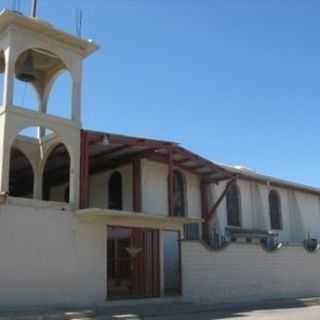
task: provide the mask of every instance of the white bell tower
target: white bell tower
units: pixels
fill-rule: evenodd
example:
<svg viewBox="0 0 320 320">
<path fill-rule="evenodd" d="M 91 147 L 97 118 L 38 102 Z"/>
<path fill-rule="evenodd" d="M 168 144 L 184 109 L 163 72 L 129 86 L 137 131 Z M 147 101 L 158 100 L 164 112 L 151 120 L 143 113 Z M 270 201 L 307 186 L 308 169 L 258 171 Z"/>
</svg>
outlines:
<svg viewBox="0 0 320 320">
<path fill-rule="evenodd" d="M 40 147 L 36 164 L 34 198 L 42 199 L 42 172 L 47 153 L 51 150 L 54 144 L 63 143 L 66 147 L 70 156 L 70 202 L 73 206 L 78 207 L 79 197 L 80 151 L 81 107 L 81 70 L 82 60 L 94 52 L 98 47 L 93 43 L 56 29 L 51 25 L 33 17 L 27 17 L 11 11 L 5 10 L 0 13 L 0 72 L 4 73 L 3 99 L 0 111 L 0 192 L 9 192 L 10 150 L 15 139 L 19 132 L 31 127 L 39 127 L 37 139 Z M 47 107 L 48 97 L 57 76 L 64 70 L 68 70 L 72 79 L 72 93 L 71 118 L 65 118 L 54 116 L 47 113 Z M 14 78 L 31 84 L 37 92 L 39 103 L 37 110 L 31 110 L 18 105 L 14 105 Z M 48 140 L 45 129 L 50 130 L 51 134 Z"/>
</svg>

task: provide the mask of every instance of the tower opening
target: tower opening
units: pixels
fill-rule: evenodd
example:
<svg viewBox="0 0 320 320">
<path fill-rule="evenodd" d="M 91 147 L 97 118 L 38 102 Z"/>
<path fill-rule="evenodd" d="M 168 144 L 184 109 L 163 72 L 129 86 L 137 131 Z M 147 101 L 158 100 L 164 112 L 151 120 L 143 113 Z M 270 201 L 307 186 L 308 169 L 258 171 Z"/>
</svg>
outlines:
<svg viewBox="0 0 320 320">
<path fill-rule="evenodd" d="M 10 165 L 9 188 L 9 195 L 14 197 L 33 198 L 34 180 L 34 172 L 31 164 L 29 160 L 25 154 L 20 150 L 16 147 L 11 148 L 10 161 Z"/>
<path fill-rule="evenodd" d="M 69 153 L 65 145 L 61 143 L 57 144 L 50 153 L 45 163 L 43 174 L 43 186 L 42 188 L 43 200 L 46 200 L 62 202 L 69 202 L 69 196 L 70 188 L 69 190 L 70 170 L 70 158 Z"/>
</svg>

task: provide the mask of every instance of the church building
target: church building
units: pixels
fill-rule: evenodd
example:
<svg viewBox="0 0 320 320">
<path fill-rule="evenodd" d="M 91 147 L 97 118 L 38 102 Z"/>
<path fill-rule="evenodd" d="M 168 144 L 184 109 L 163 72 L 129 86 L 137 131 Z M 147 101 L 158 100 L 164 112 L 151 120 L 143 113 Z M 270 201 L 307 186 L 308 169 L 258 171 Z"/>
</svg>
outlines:
<svg viewBox="0 0 320 320">
<path fill-rule="evenodd" d="M 210 161 L 174 142 L 88 130 L 81 128 L 81 98 L 82 62 L 98 49 L 95 43 L 67 33 L 34 16 L 28 17 L 10 10 L 0 12 L 0 71 L 3 77 L 2 101 L 0 116 L 0 307 L 20 306 L 100 305 L 117 300 L 141 299 L 208 302 L 214 303 L 286 297 L 302 297 L 320 294 L 319 250 L 320 228 L 320 189 L 302 185 L 259 174 L 248 168 L 226 166 Z M 53 115 L 48 108 L 48 101 L 54 90 L 54 84 L 63 72 L 69 73 L 71 84 L 69 117 Z M 35 93 L 38 103 L 35 110 L 19 103 L 15 98 L 19 82 L 28 85 Z"/>
</svg>

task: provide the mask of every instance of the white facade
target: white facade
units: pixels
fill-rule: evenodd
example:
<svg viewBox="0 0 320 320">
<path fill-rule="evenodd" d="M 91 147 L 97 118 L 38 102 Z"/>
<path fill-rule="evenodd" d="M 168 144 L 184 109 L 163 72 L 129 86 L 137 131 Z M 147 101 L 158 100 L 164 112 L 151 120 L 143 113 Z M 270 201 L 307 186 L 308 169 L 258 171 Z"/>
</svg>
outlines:
<svg viewBox="0 0 320 320">
<path fill-rule="evenodd" d="M 97 49 L 93 43 L 77 38 L 55 29 L 48 24 L 5 11 L 0 16 L 0 63 L 4 64 L 4 96 L 0 114 L 0 306 L 75 305 L 103 304 L 107 296 L 108 242 L 107 226 L 148 230 L 143 236 L 152 243 L 147 252 L 157 252 L 158 256 L 151 254 L 153 266 L 160 269 L 156 277 L 148 275 L 156 285 L 160 284 L 161 294 L 171 286 L 176 290 L 180 280 L 177 274 L 182 267 L 182 292 L 184 297 L 194 301 L 217 302 L 318 295 L 320 290 L 318 266 L 320 253 L 309 254 L 302 246 L 303 241 L 310 238 L 320 239 L 320 190 L 230 168 L 225 169 L 204 159 L 173 143 L 144 139 L 132 139 L 123 136 L 115 143 L 110 142 L 108 134 L 92 135 L 97 140 L 88 142 L 83 149 L 80 115 L 81 60 Z M 236 173 L 240 201 L 240 229 L 277 232 L 284 248 L 271 254 L 252 244 L 233 244 L 223 251 L 215 252 L 206 248 L 200 241 L 182 242 L 180 266 L 179 236 L 188 224 L 201 226 L 203 219 L 204 200 L 201 186 L 216 177 L 209 187 L 209 211 L 223 193 L 229 180 Z M 32 111 L 13 104 L 14 79 L 24 66 L 43 66 L 43 55 L 49 54 L 55 63 L 34 79 L 33 85 L 39 96 L 38 111 Z M 10 189 L 10 153 L 13 147 L 20 150 L 30 162 L 34 176 L 33 194 L 24 194 L 34 199 L 19 199 L 6 195 Z M 67 68 L 72 76 L 72 114 L 70 120 L 47 114 L 48 96 L 58 72 Z M 41 201 L 44 191 L 44 168 L 51 152 L 58 143 L 64 144 L 70 157 L 69 173 L 64 182 L 58 181 L 49 191 L 49 201 Z M 222 236 L 226 235 L 227 219 L 227 207 L 225 197 L 209 222 L 209 235 L 215 232 Z M 109 179 L 116 170 L 121 176 L 121 210 L 109 209 Z M 280 201 L 281 229 L 271 230 L 269 195 L 271 190 L 276 190 Z M 120 158 L 103 158 L 129 148 L 135 156 L 126 162 L 116 163 Z M 183 175 L 183 193 L 174 191 L 174 169 Z M 185 216 L 174 216 L 173 203 L 179 195 Z M 33 138 L 18 135 L 21 130 L 36 126 L 39 134 Z M 18 58 L 30 49 L 35 63 L 23 64 Z M 103 159 L 90 174 L 89 158 L 98 159 L 100 154 Z M 88 204 L 83 210 L 78 209 L 82 190 L 88 198 Z M 125 243 L 124 250 L 138 254 L 143 250 L 142 246 L 137 248 Z M 59 166 L 53 166 L 51 179 L 59 178 Z M 63 203 L 69 194 L 69 204 Z M 54 132 L 46 135 L 45 128 Z M 114 284 L 120 279 L 111 278 Z M 88 177 L 87 185 L 83 175 Z M 91 142 L 94 146 L 89 153 Z"/>
<path fill-rule="evenodd" d="M 183 286 L 183 297 L 190 301 L 204 303 L 236 303 L 291 298 L 315 297 L 320 295 L 320 283 L 319 272 L 320 254 L 309 254 L 301 247 L 285 247 L 274 253 L 267 253 L 260 246 L 249 244 L 232 244 L 223 251 L 212 251 L 199 242 L 187 242 L 182 242 Z"/>
<path fill-rule="evenodd" d="M 103 303 L 106 296 L 106 226 L 97 224 L 81 224 L 75 216 L 68 205 L 13 198 L 9 198 L 7 204 L 0 204 L 0 297 L 0 307 L 21 306 L 66 305 L 82 305 Z"/>
<path fill-rule="evenodd" d="M 299 191 L 289 187 L 274 187 L 270 185 L 259 183 L 255 181 L 243 180 L 240 178 L 237 182 L 241 197 L 241 227 L 248 229 L 258 229 L 274 231 L 279 234 L 279 239 L 284 243 L 300 243 L 309 237 L 320 239 L 320 193 L 319 195 L 306 191 Z M 281 205 L 282 230 L 272 230 L 270 224 L 270 210 L 268 198 L 270 190 L 276 190 L 279 196 Z M 222 235 L 224 230 L 227 225 L 226 216 L 226 200 L 224 199 L 218 208 L 216 216 L 211 222 L 212 229 L 215 225 Z M 225 187 L 225 182 L 211 188 L 212 199 L 216 199 Z"/>
</svg>

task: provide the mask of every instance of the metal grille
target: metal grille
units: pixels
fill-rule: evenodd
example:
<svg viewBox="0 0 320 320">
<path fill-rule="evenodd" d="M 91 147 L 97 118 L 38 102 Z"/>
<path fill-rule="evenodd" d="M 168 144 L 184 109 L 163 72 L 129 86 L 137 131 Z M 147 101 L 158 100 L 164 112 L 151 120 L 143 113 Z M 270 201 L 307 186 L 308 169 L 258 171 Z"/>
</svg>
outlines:
<svg viewBox="0 0 320 320">
<path fill-rule="evenodd" d="M 200 240 L 200 235 L 199 224 L 195 223 L 191 224 L 188 224 L 184 225 L 184 239 L 187 240 Z"/>
</svg>

